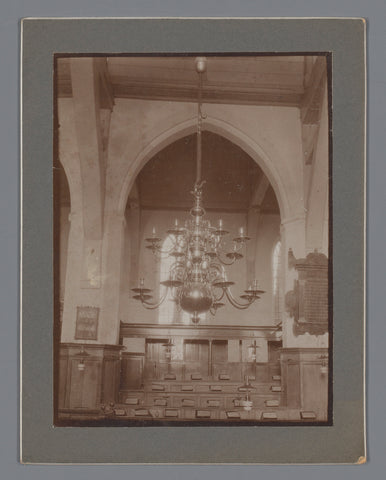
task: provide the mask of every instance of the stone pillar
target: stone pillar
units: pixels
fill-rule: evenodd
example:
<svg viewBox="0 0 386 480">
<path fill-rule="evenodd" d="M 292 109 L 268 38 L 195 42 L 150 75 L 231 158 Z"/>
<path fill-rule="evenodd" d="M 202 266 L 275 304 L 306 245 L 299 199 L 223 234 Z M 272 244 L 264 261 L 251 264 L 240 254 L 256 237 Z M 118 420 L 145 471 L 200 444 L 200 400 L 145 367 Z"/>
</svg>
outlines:
<svg viewBox="0 0 386 480">
<path fill-rule="evenodd" d="M 255 279 L 256 271 L 256 257 L 258 230 L 261 209 L 260 206 L 253 206 L 249 208 L 247 216 L 247 233 L 250 239 L 247 243 L 246 256 L 247 280 L 248 285 Z"/>
<path fill-rule="evenodd" d="M 121 280 L 121 271 L 124 243 L 124 237 L 125 219 L 124 215 L 116 212 L 113 212 L 105 215 L 105 230 L 103 238 L 103 283 L 101 313 L 102 317 L 101 328 L 101 340 L 107 344 L 117 344 L 119 340 L 120 320 L 119 315 Z"/>
<path fill-rule="evenodd" d="M 71 223 L 69 238 L 61 346 L 59 368 L 59 408 L 81 408 L 91 410 L 98 408 L 101 403 L 117 401 L 120 372 L 120 362 L 119 353 L 122 347 L 118 345 L 120 324 L 119 314 L 120 286 L 120 272 L 123 241 L 124 217 L 114 213 L 106 216 L 104 233 L 100 248 L 102 257 L 100 278 L 98 282 L 84 282 L 85 254 L 82 215 L 74 212 L 70 217 Z M 84 368 L 79 370 L 78 366 L 83 349 L 87 354 L 84 358 Z"/>
<path fill-rule="evenodd" d="M 61 342 L 71 342 L 75 341 L 77 310 L 78 307 L 92 307 L 101 309 L 101 291 L 99 279 L 94 283 L 85 281 L 85 270 L 87 261 L 90 267 L 90 272 L 94 271 L 92 265 L 92 261 L 87 254 L 87 249 L 83 247 L 86 243 L 83 232 L 83 217 L 81 212 L 75 212 L 71 211 L 69 218 L 70 222 L 70 227 L 68 243 L 67 260 L 63 314 Z M 99 339 L 89 341 L 92 343 L 97 343 Z M 96 249 L 100 252 L 100 246 Z M 95 250 L 92 255 L 97 254 Z"/>
<path fill-rule="evenodd" d="M 328 256 L 328 229 L 329 207 L 329 181 L 328 176 L 329 166 L 328 157 L 329 159 L 328 122 L 328 113 L 327 90 L 325 87 L 325 91 L 320 120 L 318 133 L 314 149 L 311 177 L 307 207 L 306 243 L 307 253 L 313 252 L 316 249 L 320 252 Z"/>
<path fill-rule="evenodd" d="M 130 237 L 130 274 L 130 287 L 135 287 L 138 285 L 139 277 L 139 268 L 140 246 L 140 223 L 141 213 L 138 200 L 133 200 L 129 199 L 130 210 L 127 219 L 128 226 Z"/>
</svg>

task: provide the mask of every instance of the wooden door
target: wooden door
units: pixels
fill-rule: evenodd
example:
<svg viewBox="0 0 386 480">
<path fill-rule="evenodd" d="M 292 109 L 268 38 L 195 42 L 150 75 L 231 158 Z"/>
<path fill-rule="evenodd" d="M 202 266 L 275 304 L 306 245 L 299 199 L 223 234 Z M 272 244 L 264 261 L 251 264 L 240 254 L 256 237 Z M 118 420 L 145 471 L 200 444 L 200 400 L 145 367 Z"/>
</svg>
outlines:
<svg viewBox="0 0 386 480">
<path fill-rule="evenodd" d="M 229 375 L 228 366 L 228 340 L 213 340 L 212 345 L 212 376 L 214 380 L 219 379 L 219 375 Z"/>
<path fill-rule="evenodd" d="M 185 340 L 184 345 L 184 374 L 185 380 L 191 380 L 193 374 L 197 380 L 198 376 L 202 376 L 202 380 L 207 380 L 209 376 L 209 345 L 208 341 L 202 340 Z"/>
<path fill-rule="evenodd" d="M 144 369 L 144 356 L 141 354 L 122 353 L 121 372 L 121 390 L 134 389 L 140 389 L 143 383 Z"/>
<path fill-rule="evenodd" d="M 167 373 L 170 368 L 170 363 L 166 357 L 166 349 L 164 345 L 167 341 L 167 339 L 148 339 L 146 342 L 146 353 L 145 364 L 144 377 L 148 380 L 162 380 Z"/>
</svg>

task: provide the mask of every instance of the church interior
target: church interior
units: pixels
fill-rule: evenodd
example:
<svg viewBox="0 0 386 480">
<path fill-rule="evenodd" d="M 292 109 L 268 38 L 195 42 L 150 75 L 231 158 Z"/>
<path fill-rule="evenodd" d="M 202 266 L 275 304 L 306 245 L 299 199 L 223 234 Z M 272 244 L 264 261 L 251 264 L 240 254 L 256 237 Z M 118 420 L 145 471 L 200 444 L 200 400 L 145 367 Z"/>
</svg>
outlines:
<svg viewBox="0 0 386 480">
<path fill-rule="evenodd" d="M 155 425 L 202 424 L 327 423 L 331 421 L 331 346 L 332 318 L 331 299 L 330 190 L 329 186 L 330 142 L 329 56 L 323 55 L 271 55 L 69 56 L 55 57 L 55 135 L 54 168 L 55 236 L 55 425 Z"/>
</svg>

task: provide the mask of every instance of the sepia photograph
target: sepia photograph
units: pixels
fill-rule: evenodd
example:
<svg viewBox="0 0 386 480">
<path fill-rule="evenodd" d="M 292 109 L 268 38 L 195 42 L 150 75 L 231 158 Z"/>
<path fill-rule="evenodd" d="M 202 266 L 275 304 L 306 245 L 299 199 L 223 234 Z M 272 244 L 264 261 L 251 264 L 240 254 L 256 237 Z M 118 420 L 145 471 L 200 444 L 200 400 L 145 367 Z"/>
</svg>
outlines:
<svg viewBox="0 0 386 480">
<path fill-rule="evenodd" d="M 54 319 L 54 426 L 101 426 L 332 425 L 333 414 L 332 367 L 332 199 L 331 180 L 332 151 L 331 54 L 325 52 L 263 53 L 251 54 L 177 54 L 164 55 L 94 54 L 57 54 L 54 59 Z"/>
</svg>

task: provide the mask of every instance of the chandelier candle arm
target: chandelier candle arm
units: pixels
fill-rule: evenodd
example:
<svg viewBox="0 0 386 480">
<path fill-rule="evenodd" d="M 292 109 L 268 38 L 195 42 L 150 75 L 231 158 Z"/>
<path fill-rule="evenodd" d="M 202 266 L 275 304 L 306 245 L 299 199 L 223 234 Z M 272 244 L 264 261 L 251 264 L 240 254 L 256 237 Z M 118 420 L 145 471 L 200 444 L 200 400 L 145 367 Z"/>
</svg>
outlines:
<svg viewBox="0 0 386 480">
<path fill-rule="evenodd" d="M 172 243 L 171 247 L 168 249 L 164 249 L 160 246 L 161 238 L 157 237 L 150 237 L 144 239 L 148 242 L 151 244 L 145 247 L 153 252 L 153 254 L 157 254 L 161 259 L 163 254 L 165 259 L 179 246 L 178 239 L 178 235 L 182 235 L 184 233 L 184 229 L 180 228 L 178 231 L 175 229 L 171 229 L 167 231 L 169 238 Z"/>
<path fill-rule="evenodd" d="M 164 294 L 160 297 L 159 301 L 153 304 L 153 303 L 148 302 L 148 300 L 142 294 L 142 298 L 140 298 L 142 305 L 147 309 L 151 310 L 159 308 L 159 307 L 164 301 L 166 297 L 168 292 L 168 288 L 166 288 Z"/>
<path fill-rule="evenodd" d="M 229 287 L 224 288 L 226 296 L 231 304 L 235 307 L 239 309 L 247 309 L 256 299 L 261 298 L 255 295 L 250 296 L 244 295 L 240 297 L 244 299 L 248 302 L 246 303 L 242 303 L 238 302 L 234 296 L 233 296 L 231 291 Z"/>
</svg>

